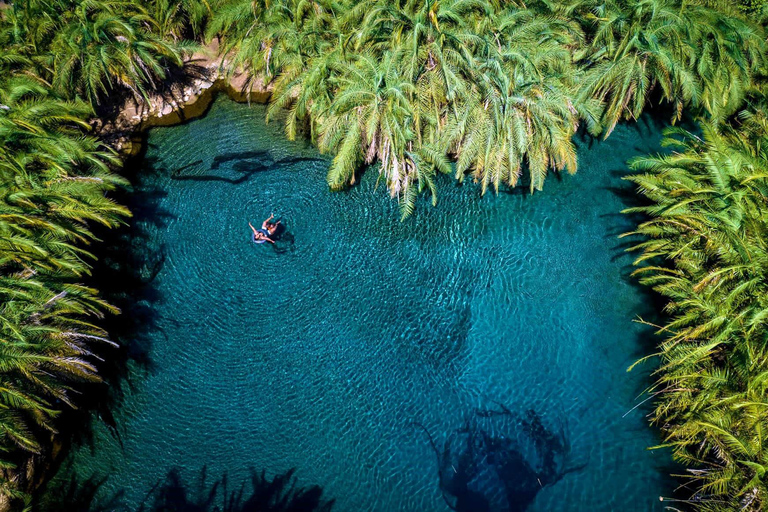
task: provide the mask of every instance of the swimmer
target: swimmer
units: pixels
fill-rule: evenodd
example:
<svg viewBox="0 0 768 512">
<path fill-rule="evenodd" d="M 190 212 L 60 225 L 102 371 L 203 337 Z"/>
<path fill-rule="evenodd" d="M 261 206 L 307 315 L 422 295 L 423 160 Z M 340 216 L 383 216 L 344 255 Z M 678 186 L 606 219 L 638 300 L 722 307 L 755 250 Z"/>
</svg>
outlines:
<svg viewBox="0 0 768 512">
<path fill-rule="evenodd" d="M 262 225 L 261 229 L 267 231 L 268 235 L 273 235 L 277 229 L 278 225 L 282 222 L 279 220 L 276 222 L 271 222 L 274 217 L 274 213 L 272 213 L 269 218 L 264 221 Z"/>
<path fill-rule="evenodd" d="M 259 243 L 268 242 L 274 244 L 275 242 L 268 236 L 271 234 L 266 228 L 256 229 L 249 221 L 248 226 L 252 229 L 253 233 L 253 237 L 252 238 L 253 242 Z"/>
</svg>

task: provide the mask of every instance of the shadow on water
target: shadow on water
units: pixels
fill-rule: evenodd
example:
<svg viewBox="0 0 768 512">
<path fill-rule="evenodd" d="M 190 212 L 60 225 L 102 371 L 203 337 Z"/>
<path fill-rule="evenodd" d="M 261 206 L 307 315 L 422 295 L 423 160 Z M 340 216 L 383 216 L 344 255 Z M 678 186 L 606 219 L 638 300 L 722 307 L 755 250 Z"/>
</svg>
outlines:
<svg viewBox="0 0 768 512">
<path fill-rule="evenodd" d="M 65 444 L 72 442 L 93 445 L 92 415 L 104 422 L 116 438 L 120 440 L 117 424 L 112 412 L 122 399 L 126 386 L 132 387 L 131 376 L 136 368 L 152 372 L 151 351 L 151 339 L 158 330 L 156 304 L 162 299 L 153 282 L 165 263 L 165 249 L 151 234 L 152 230 L 163 228 L 172 216 L 159 205 L 167 193 L 151 184 L 151 175 L 164 170 L 155 168 L 150 161 L 137 160 L 126 164 L 128 171 L 135 165 L 142 165 L 142 172 L 126 172 L 131 179 L 130 187 L 112 194 L 116 201 L 129 207 L 133 217 L 126 219 L 126 224 L 116 229 L 96 228 L 95 233 L 101 241 L 97 251 L 98 259 L 94 264 L 92 275 L 88 284 L 98 289 L 102 297 L 121 311 L 119 315 L 108 315 L 99 323 L 108 331 L 110 338 L 119 343 L 119 348 L 99 347 L 98 359 L 95 363 L 104 382 L 92 385 L 79 396 L 78 409 L 64 412 L 61 423 L 61 438 Z"/>
<path fill-rule="evenodd" d="M 606 237 L 614 241 L 612 261 L 624 260 L 621 270 L 622 278 L 634 288 L 637 294 L 643 298 L 641 302 L 644 307 L 638 314 L 643 320 L 657 325 L 662 319 L 662 313 L 666 300 L 647 286 L 641 284 L 637 275 L 632 275 L 638 268 L 634 263 L 640 252 L 630 250 L 642 240 L 637 235 L 629 235 L 619 240 L 618 237 L 629 233 L 636 229 L 639 224 L 649 219 L 643 213 L 627 212 L 623 210 L 650 205 L 648 199 L 635 192 L 635 185 L 621 179 L 631 174 L 629 169 L 610 172 L 617 182 L 617 186 L 606 188 L 622 203 L 622 211 L 604 215 L 613 218 L 608 224 L 616 227 L 606 232 Z M 655 348 L 655 344 L 660 341 L 648 331 L 647 341 L 637 344 L 641 349 L 641 356 Z"/>
<path fill-rule="evenodd" d="M 570 473 L 578 471 L 586 467 L 585 463 L 573 465 L 569 462 L 570 446 L 564 428 L 555 428 L 546 426 L 541 416 L 531 410 L 519 416 L 502 405 L 499 410 L 477 409 L 463 426 L 447 437 L 441 450 L 424 425 L 416 424 L 425 431 L 437 457 L 439 485 L 446 503 L 456 512 L 522 512 L 528 508 L 541 490 L 556 483 Z"/>
<path fill-rule="evenodd" d="M 75 478 L 61 484 L 57 488 L 49 490 L 44 501 L 38 504 L 34 509 L 40 512 L 60 512 L 64 503 L 68 512 L 331 512 L 335 501 L 324 498 L 322 489 L 315 485 L 304 487 L 298 486 L 292 469 L 271 479 L 266 477 L 264 472 L 251 471 L 250 479 L 230 490 L 227 474 L 211 482 L 204 466 L 194 484 L 190 485 L 185 482 L 177 469 L 170 470 L 164 479 L 156 483 L 147 493 L 138 508 L 130 508 L 124 504 L 124 491 L 118 491 L 111 496 L 99 497 L 99 492 L 106 480 L 93 478 L 79 484 Z"/>
<path fill-rule="evenodd" d="M 640 223 L 649 220 L 645 214 L 633 212 L 628 213 L 623 210 L 650 205 L 650 200 L 636 192 L 636 185 L 624 179 L 634 173 L 626 161 L 624 166 L 610 171 L 610 186 L 604 188 L 620 201 L 617 211 L 600 216 L 607 221 L 602 224 L 609 226 L 604 235 L 606 242 L 612 249 L 611 261 L 621 263 L 620 278 L 632 287 L 634 294 L 640 298 L 634 321 L 640 321 L 649 324 L 626 330 L 627 335 L 635 338 L 635 342 L 624 345 L 634 347 L 635 352 L 626 354 L 632 363 L 656 351 L 662 337 L 657 334 L 654 325 L 660 325 L 665 321 L 663 312 L 667 300 L 647 286 L 641 284 L 637 275 L 631 275 L 639 268 L 633 264 L 639 254 L 630 250 L 642 240 L 632 235 L 618 239 L 622 235 L 634 231 Z M 633 155 L 647 155 L 662 154 L 666 152 L 660 144 L 661 134 L 670 124 L 670 109 L 658 101 L 654 101 L 637 122 L 625 124 L 638 135 L 638 144 L 631 149 Z M 627 404 L 627 415 L 633 413 L 648 417 L 656 403 L 648 393 L 656 378 L 652 372 L 658 363 L 656 358 L 637 366 L 632 372 L 641 372 L 644 377 L 637 379 L 632 402 Z M 660 474 L 679 474 L 683 469 L 668 457 L 662 457 L 657 467 Z M 677 125 L 696 134 L 700 129 L 691 117 L 684 116 Z M 580 142 L 590 148 L 600 143 L 601 139 L 592 137 L 585 132 L 581 132 Z M 668 487 L 665 492 L 670 497 L 684 498 L 684 489 Z M 647 428 L 647 421 L 643 421 L 638 430 Z"/>
<path fill-rule="evenodd" d="M 295 237 L 287 228 L 285 222 L 282 221 L 277 227 L 275 232 L 270 237 L 278 243 L 268 245 L 277 254 L 283 254 L 295 251 Z"/>
<path fill-rule="evenodd" d="M 642 306 L 638 311 L 634 321 L 647 323 L 636 331 L 636 342 L 631 345 L 636 351 L 628 355 L 636 361 L 656 351 L 663 338 L 657 334 L 654 325 L 664 324 L 664 310 L 667 300 L 648 286 L 641 284 L 638 276 L 632 274 L 639 268 L 633 264 L 640 252 L 630 250 L 642 240 L 634 234 L 617 241 L 618 236 L 634 231 L 638 225 L 648 220 L 647 216 L 641 213 L 632 212 L 628 213 L 622 210 L 651 205 L 650 200 L 636 192 L 634 183 L 621 179 L 634 173 L 628 167 L 612 171 L 611 176 L 618 185 L 606 188 L 621 202 L 622 211 L 604 215 L 611 217 L 611 222 L 606 224 L 616 227 L 608 231 L 606 238 L 613 239 L 614 254 L 611 261 L 624 261 L 621 270 L 622 279 L 632 287 L 636 295 L 640 297 Z M 656 379 L 652 372 L 659 360 L 655 359 L 636 367 L 633 372 L 644 372 L 644 377 L 638 380 L 635 390 L 635 398 L 629 409 L 635 408 L 646 417 L 653 412 L 655 402 L 648 393 Z M 637 130 L 653 130 L 660 131 L 668 125 L 657 116 L 642 116 L 645 122 L 642 128 L 638 122 Z M 681 472 L 681 468 L 669 459 L 658 467 L 659 473 L 674 474 Z M 682 489 L 670 490 L 669 495 L 683 498 Z"/>
<path fill-rule="evenodd" d="M 106 298 L 121 309 L 121 314 L 110 323 L 109 329 L 113 336 L 127 351 L 127 359 L 137 363 L 147 369 L 152 370 L 151 353 L 152 349 L 150 338 L 159 330 L 155 305 L 163 299 L 154 284 L 154 280 L 163 268 L 166 258 L 166 247 L 153 232 L 166 229 L 173 215 L 159 205 L 168 192 L 155 185 L 154 176 L 168 172 L 159 166 L 154 159 L 142 160 L 142 171 L 133 173 L 132 189 L 127 192 L 123 202 L 129 206 L 133 216 L 127 229 L 114 233 L 113 241 L 101 258 L 110 270 L 97 274 L 104 283 L 101 287 Z"/>
<path fill-rule="evenodd" d="M 119 346 L 115 349 L 108 345 L 99 347 L 97 364 L 103 383 L 89 385 L 80 396 L 77 409 L 64 411 L 60 424 L 60 439 L 65 449 L 72 444 L 94 447 L 96 422 L 103 422 L 122 446 L 118 422 L 113 415 L 128 392 L 149 372 L 154 372 L 152 339 L 165 336 L 159 324 L 158 305 L 163 299 L 154 282 L 166 262 L 166 248 L 155 232 L 166 229 L 173 215 L 160 205 L 168 193 L 158 183 L 158 177 L 184 173 L 203 162 L 196 161 L 174 171 L 161 165 L 158 159 L 146 157 L 147 143 L 142 153 L 126 162 L 123 174 L 129 178 L 130 186 L 111 194 L 115 201 L 128 207 L 132 214 L 122 227 L 114 229 L 97 227 L 93 230 L 100 241 L 92 274 L 85 283 L 98 289 L 102 298 L 120 310 L 120 314 L 107 316 L 100 323 Z M 271 480 L 253 474 L 254 495 L 228 508 L 213 507 L 210 512 L 309 511 L 328 511 L 331 505 L 321 505 L 319 488 L 296 489 L 290 472 Z M 275 162 L 265 151 L 217 156 L 211 169 L 218 169 L 224 162 L 236 162 L 232 169 L 245 177 L 229 181 L 236 183 L 244 181 L 255 173 L 313 159 L 289 158 Z M 91 500 L 104 482 L 91 479 L 75 488 L 73 482 L 69 493 L 76 493 L 81 501 L 89 496 Z M 209 510 L 181 502 L 142 510 L 148 512 L 172 510 L 205 512 Z M 293 235 L 283 229 L 278 238 L 284 243 L 273 249 L 279 253 L 292 250 Z M 162 488 L 170 493 L 172 489 L 183 489 L 170 473 Z M 51 467 L 51 474 L 55 473 L 65 457 L 58 456 Z M 127 510 L 110 506 L 93 510 Z M 67 506 L 67 510 L 91 510 L 88 508 Z M 60 474 L 74 474 L 64 469 Z"/>
<path fill-rule="evenodd" d="M 132 216 L 125 225 L 117 229 L 100 229 L 96 234 L 102 241 L 94 267 L 91 285 L 95 286 L 107 301 L 120 309 L 121 314 L 108 316 L 102 324 L 121 348 L 115 349 L 107 347 L 100 353 L 99 371 L 105 382 L 86 393 L 78 411 L 72 412 L 64 423 L 79 426 L 72 429 L 70 439 L 76 442 L 92 442 L 91 430 L 80 426 L 90 423 L 87 417 L 92 411 L 120 438 L 112 412 L 122 399 L 125 384 L 130 387 L 132 378 L 141 378 L 141 373 L 134 370 L 154 371 L 151 358 L 153 337 L 164 336 L 158 325 L 157 306 L 162 299 L 153 282 L 162 269 L 166 258 L 166 249 L 155 231 L 166 229 L 172 215 L 160 206 L 167 192 L 158 185 L 158 176 L 167 176 L 179 180 L 187 179 L 204 181 L 219 180 L 237 184 L 244 182 L 255 173 L 277 169 L 313 159 L 305 158 L 288 158 L 276 161 L 266 152 L 245 152 L 219 155 L 209 169 L 216 170 L 226 163 L 229 172 L 235 172 L 236 178 L 217 176 L 186 176 L 182 174 L 202 164 L 201 159 L 174 170 L 166 168 L 155 158 L 147 158 L 145 152 L 126 162 L 125 173 L 132 180 L 129 188 L 114 193 L 114 199 L 130 209 Z M 279 253 L 293 250 L 293 235 L 283 229 L 277 237 L 282 243 L 272 249 Z"/>
<path fill-rule="evenodd" d="M 634 183 L 622 179 L 632 174 L 631 170 L 627 167 L 622 169 L 610 171 L 611 181 L 617 185 L 605 187 L 621 204 L 617 212 L 600 215 L 610 220 L 603 224 L 611 227 L 606 230 L 605 238 L 612 248 L 611 261 L 621 263 L 620 270 L 621 279 L 629 285 L 640 300 L 634 310 L 635 317 L 629 320 L 646 325 L 635 325 L 636 329 L 627 330 L 625 335 L 634 336 L 635 342 L 627 345 L 633 347 L 633 352 L 627 354 L 633 362 L 655 352 L 661 339 L 655 332 L 653 325 L 659 325 L 663 320 L 663 310 L 666 303 L 665 299 L 648 286 L 641 284 L 639 276 L 633 273 L 639 268 L 634 263 L 640 252 L 631 250 L 642 240 L 637 235 L 627 235 L 635 230 L 639 224 L 649 219 L 643 213 L 625 212 L 625 209 L 646 206 L 651 203 L 643 196 L 636 192 Z M 637 406 L 638 411 L 647 414 L 653 409 L 653 400 L 644 401 L 648 398 L 646 392 L 655 380 L 651 372 L 657 361 L 651 361 L 633 370 L 645 374 L 644 378 L 638 379 L 634 392 L 635 399 L 629 408 Z M 653 123 L 653 119 L 646 122 Z"/>
<path fill-rule="evenodd" d="M 676 111 L 674 106 L 663 99 L 663 93 L 660 88 L 652 92 L 643 110 L 643 114 L 635 121 L 621 121 L 631 127 L 639 134 L 644 137 L 650 134 L 656 134 L 673 125 L 678 126 L 696 133 L 699 129 L 698 125 L 688 109 L 683 110 L 681 119 L 675 119 L 676 115 Z M 647 153 L 647 148 L 635 148 L 642 153 Z"/>
<path fill-rule="evenodd" d="M 206 174 L 192 174 L 186 172 L 203 164 L 203 160 L 197 160 L 172 171 L 170 175 L 172 180 L 183 181 L 199 181 L 204 182 L 219 181 L 237 185 L 244 183 L 257 173 L 268 171 L 276 171 L 299 163 L 312 162 L 322 162 L 323 160 L 317 158 L 303 157 L 297 157 L 275 160 L 269 151 L 249 151 L 248 152 L 228 153 L 216 156 L 213 160 Z M 233 173 L 234 177 L 218 175 L 210 173 L 218 170 L 225 166 L 225 171 Z"/>
<path fill-rule="evenodd" d="M 101 241 L 90 284 L 99 290 L 102 297 L 120 310 L 120 315 L 109 315 L 102 323 L 112 339 L 119 343 L 119 348 L 104 347 L 98 355 L 102 360 L 97 362 L 104 384 L 94 385 L 84 394 L 77 411 L 67 411 L 62 430 L 63 437 L 77 443 L 92 444 L 93 437 L 90 425 L 89 416 L 93 413 L 108 426 L 119 441 L 120 437 L 112 412 L 121 402 L 126 385 L 130 389 L 133 384 L 132 379 L 142 379 L 142 373 L 154 371 L 152 360 L 152 339 L 165 336 L 158 324 L 157 305 L 162 299 L 153 282 L 162 269 L 166 258 L 166 249 L 155 232 L 166 228 L 173 215 L 160 205 L 167 192 L 158 185 L 158 175 L 180 180 L 221 180 L 236 184 L 242 183 L 256 173 L 281 168 L 312 159 L 288 158 L 276 161 L 266 152 L 246 152 L 221 155 L 215 158 L 210 170 L 216 170 L 226 163 L 229 172 L 234 172 L 238 178 L 215 176 L 187 176 L 181 175 L 202 164 L 201 159 L 174 170 L 166 168 L 155 158 L 148 158 L 144 152 L 125 164 L 125 174 L 131 181 L 130 186 L 113 194 L 114 199 L 130 209 L 132 217 L 119 229 L 97 229 L 96 234 Z M 293 235 L 283 229 L 277 237 L 282 243 L 272 248 L 279 253 L 293 250 Z M 66 425 L 72 425 L 71 431 L 67 431 Z"/>
</svg>

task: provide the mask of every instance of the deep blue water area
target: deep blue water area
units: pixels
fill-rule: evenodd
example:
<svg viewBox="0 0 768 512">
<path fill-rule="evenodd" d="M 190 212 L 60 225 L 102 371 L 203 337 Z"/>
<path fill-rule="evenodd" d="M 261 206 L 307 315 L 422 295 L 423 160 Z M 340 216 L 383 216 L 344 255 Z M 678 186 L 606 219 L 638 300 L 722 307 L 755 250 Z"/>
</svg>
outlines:
<svg viewBox="0 0 768 512">
<path fill-rule="evenodd" d="M 628 365 L 653 350 L 653 334 L 632 319 L 654 315 L 653 298 L 630 278 L 632 258 L 617 235 L 632 228 L 631 219 L 620 214 L 632 192 L 622 179 L 627 158 L 659 150 L 660 129 L 648 120 L 617 128 L 607 142 L 578 137 L 580 169 L 576 176 L 550 176 L 543 192 L 531 196 L 523 189 L 480 197 L 478 185 L 443 179 L 437 208 L 422 199 L 415 215 L 400 223 L 398 209 L 370 170 L 350 192 L 330 193 L 323 180 L 329 163 L 305 142 L 287 142 L 278 123 L 264 125 L 264 107 L 239 105 L 221 97 L 205 118 L 179 126 L 151 130 L 145 159 L 128 173 L 135 183 L 132 239 L 124 248 L 139 283 L 125 315 L 139 315 L 134 329 L 117 335 L 135 358 L 115 415 L 116 432 L 96 421 L 93 441 L 75 448 L 56 479 L 98 482 L 93 501 L 107 511 L 159 511 L 158 500 L 205 501 L 211 488 L 200 483 L 201 473 L 222 485 L 209 504 L 172 510 L 241 510 L 221 503 L 224 476 L 230 492 L 247 482 L 242 499 L 249 497 L 251 476 L 262 483 L 291 470 L 297 486 L 320 486 L 292 510 L 311 509 L 321 489 L 329 510 L 341 512 L 535 511 L 662 510 L 659 496 L 671 493 L 667 452 L 646 450 L 658 442 L 657 432 L 647 424 L 641 393 L 649 381 L 649 366 L 627 372 Z M 287 228 L 275 246 L 252 244 L 248 221 L 258 224 L 273 211 Z"/>
</svg>

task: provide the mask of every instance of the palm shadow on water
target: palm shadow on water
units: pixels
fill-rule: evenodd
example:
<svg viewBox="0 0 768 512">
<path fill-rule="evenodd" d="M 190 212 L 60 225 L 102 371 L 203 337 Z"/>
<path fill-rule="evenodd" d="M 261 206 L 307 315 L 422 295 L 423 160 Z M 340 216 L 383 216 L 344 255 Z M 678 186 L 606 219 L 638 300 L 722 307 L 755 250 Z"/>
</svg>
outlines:
<svg viewBox="0 0 768 512">
<path fill-rule="evenodd" d="M 223 181 L 236 185 L 246 182 L 256 173 L 283 168 L 315 158 L 287 158 L 275 161 L 268 152 L 228 153 L 215 157 L 207 173 L 199 176 L 192 173 L 204 162 L 197 160 L 174 170 L 163 166 L 157 158 L 146 157 L 147 143 L 142 153 L 126 162 L 124 173 L 131 181 L 130 186 L 113 194 L 116 201 L 127 206 L 133 215 L 118 229 L 95 228 L 95 233 L 101 242 L 96 252 L 98 257 L 88 284 L 98 289 L 102 297 L 120 310 L 120 315 L 108 315 L 101 323 L 120 348 L 100 347 L 96 364 L 105 383 L 92 386 L 83 394 L 76 411 L 66 411 L 61 434 L 64 440 L 79 443 L 93 443 L 90 415 L 94 413 L 120 440 L 118 425 L 112 413 L 122 400 L 126 385 L 131 388 L 136 378 L 141 379 L 143 372 L 154 372 L 152 360 L 152 339 L 165 336 L 158 324 L 158 303 L 163 299 L 153 282 L 162 269 L 166 259 L 166 247 L 156 232 L 165 229 L 174 216 L 160 205 L 167 194 L 160 177 L 169 175 L 172 180 Z M 272 248 L 277 254 L 293 250 L 294 237 L 283 225 L 276 238 L 282 243 Z M 210 174 L 221 170 L 222 175 Z"/>
<path fill-rule="evenodd" d="M 194 172 L 202 167 L 203 161 L 197 160 L 176 169 L 170 173 L 172 180 L 181 181 L 198 181 L 202 182 L 219 181 L 237 185 L 247 182 L 256 174 L 271 171 L 279 171 L 296 164 L 310 162 L 323 162 L 323 159 L 308 157 L 294 157 L 275 160 L 270 151 L 245 151 L 247 152 L 227 153 L 214 157 L 209 168 L 204 173 Z"/>
<path fill-rule="evenodd" d="M 641 309 L 636 311 L 633 321 L 645 323 L 642 327 L 635 332 L 636 342 L 632 344 L 636 351 L 630 355 L 634 362 L 658 351 L 658 346 L 663 340 L 663 336 L 658 334 L 656 326 L 664 325 L 664 310 L 668 300 L 640 281 L 640 276 L 633 274 L 639 267 L 634 264 L 639 252 L 632 250 L 642 239 L 635 235 L 629 235 L 617 242 L 617 237 L 633 232 L 640 223 L 650 219 L 642 213 L 623 211 L 627 209 L 647 206 L 652 204 L 647 198 L 636 192 L 634 183 L 621 179 L 634 173 L 628 167 L 610 172 L 618 185 L 607 188 L 622 203 L 622 210 L 613 214 L 607 214 L 616 221 L 610 224 L 618 227 L 606 233 L 606 238 L 614 239 L 614 250 L 613 261 L 623 260 L 621 271 L 622 279 L 630 284 L 634 292 L 640 297 Z M 637 380 L 634 402 L 627 404 L 627 415 L 635 409 L 646 418 L 640 429 L 654 429 L 647 420 L 654 407 L 653 395 L 649 394 L 655 381 L 653 371 L 658 363 L 658 358 L 638 366 L 632 372 L 643 372 L 643 377 Z M 667 475 L 680 473 L 681 468 L 669 458 L 660 458 L 657 467 L 660 474 Z M 658 120 L 658 116 L 643 116 L 646 121 L 643 128 L 638 125 L 638 130 L 660 130 L 669 125 Z M 670 496 L 684 498 L 683 488 L 674 489 L 670 486 L 665 494 Z M 643 154 L 649 152 L 642 149 Z M 664 262 L 656 262 L 664 266 Z M 660 147 L 658 152 L 664 152 Z"/>
<path fill-rule="evenodd" d="M 103 421 L 120 442 L 119 428 L 112 413 L 123 399 L 126 388 L 130 389 L 135 383 L 132 376 L 137 368 L 140 373 L 154 370 L 151 358 L 153 337 L 160 331 L 156 306 L 162 298 L 153 281 L 163 268 L 166 252 L 162 243 L 153 235 L 153 231 L 164 228 L 173 216 L 160 205 L 167 192 L 153 184 L 152 176 L 164 169 L 158 169 L 152 161 L 135 160 L 126 162 L 126 175 L 131 177 L 131 184 L 129 188 L 115 192 L 113 198 L 130 209 L 132 217 L 126 220 L 126 224 L 116 229 L 99 228 L 94 230 L 101 241 L 96 252 L 98 258 L 87 283 L 98 289 L 102 297 L 120 310 L 120 314 L 106 316 L 100 323 L 119 347 L 103 346 L 98 348 L 96 365 L 104 383 L 90 385 L 79 397 L 76 410 L 67 410 L 62 417 L 60 433 L 65 446 L 71 443 L 94 445 L 93 427 L 95 419 Z M 132 172 L 132 166 L 142 166 L 141 172 Z"/>
<path fill-rule="evenodd" d="M 164 299 L 154 282 L 166 262 L 166 246 L 156 232 L 164 230 L 175 216 L 161 205 L 168 193 L 162 177 L 183 178 L 182 174 L 200 165 L 203 161 L 196 161 L 175 170 L 164 167 L 157 158 L 147 158 L 144 152 L 125 163 L 124 174 L 131 182 L 129 187 L 113 192 L 112 199 L 128 207 L 132 214 L 122 227 L 114 229 L 98 227 L 93 230 L 100 241 L 92 274 L 85 283 L 98 289 L 102 297 L 121 311 L 119 315 L 108 315 L 99 322 L 118 345 L 118 349 L 105 344 L 97 349 L 95 363 L 104 382 L 87 386 L 79 396 L 77 409 L 64 411 L 60 423 L 60 439 L 65 448 L 53 459 L 48 474 L 56 473 L 70 445 L 80 445 L 95 449 L 95 426 L 102 421 L 121 445 L 120 427 L 112 411 L 117 410 L 128 392 L 136 386 L 147 373 L 155 371 L 152 359 L 153 340 L 166 337 L 159 323 L 158 304 Z M 307 159 L 286 159 L 275 162 L 265 151 L 239 154 L 226 154 L 215 158 L 210 171 L 215 171 L 225 164 L 229 164 L 225 172 L 237 174 L 234 178 L 219 178 L 236 185 L 246 182 L 254 173 L 291 165 Z M 242 508 L 212 509 L 222 512 L 325 510 L 330 508 L 258 508 L 246 499 Z M 286 252 L 292 249 L 294 236 L 283 227 L 278 236 L 282 243 L 276 252 Z M 291 473 L 269 481 L 253 477 L 253 485 L 263 490 L 267 482 L 279 488 L 290 479 Z M 94 495 L 103 482 L 89 480 L 75 491 L 81 496 Z M 187 505 L 180 508 L 145 508 L 149 512 L 172 510 L 207 511 Z M 59 474 L 73 475 L 71 468 L 62 470 Z M 217 178 L 203 176 L 201 182 Z M 103 510 L 122 510 L 112 507 Z M 173 482 L 172 474 L 167 482 Z"/>
<path fill-rule="evenodd" d="M 654 332 L 652 325 L 660 325 L 663 321 L 663 310 L 667 301 L 652 289 L 640 282 L 640 277 L 635 273 L 639 267 L 634 264 L 640 253 L 632 249 L 642 240 L 637 236 L 630 234 L 639 224 L 649 219 L 643 214 L 623 210 L 650 205 L 646 198 L 635 192 L 633 183 L 621 179 L 632 173 L 627 169 L 610 172 L 617 182 L 616 186 L 606 188 L 621 202 L 621 210 L 602 217 L 610 217 L 613 228 L 608 230 L 605 237 L 611 244 L 613 248 L 612 261 L 622 261 L 621 272 L 622 279 L 629 284 L 636 295 L 641 297 L 640 304 L 641 309 L 635 311 L 633 320 L 648 323 L 638 336 L 638 340 L 634 345 L 638 350 L 630 356 L 639 359 L 656 350 L 656 345 L 662 340 Z M 643 387 L 650 385 L 651 381 L 649 377 L 641 382 Z M 638 389 L 638 395 L 642 393 L 642 389 Z"/>
<path fill-rule="evenodd" d="M 205 173 L 198 172 L 203 164 L 203 160 L 197 160 L 176 169 L 170 172 L 171 179 L 177 181 L 204 182 L 211 182 L 215 181 L 228 183 L 232 185 L 240 185 L 247 182 L 256 174 L 271 171 L 280 171 L 297 164 L 309 162 L 324 162 L 324 159 L 309 157 L 291 157 L 275 160 L 270 151 L 244 151 L 246 152 L 226 153 L 215 156 Z M 281 223 L 272 239 L 283 243 L 269 244 L 276 254 L 283 254 L 294 250 L 295 239 L 292 233 L 287 230 L 285 223 Z"/>
<path fill-rule="evenodd" d="M 204 466 L 194 484 L 186 483 L 177 469 L 172 469 L 148 491 L 138 506 L 131 507 L 124 503 L 125 492 L 121 489 L 110 496 L 103 497 L 98 495 L 106 480 L 93 478 L 79 484 L 74 477 L 48 492 L 45 500 L 34 508 L 39 512 L 59 512 L 64 503 L 68 512 L 331 512 L 334 505 L 334 499 L 323 498 L 323 489 L 315 485 L 303 487 L 297 485 L 294 468 L 272 478 L 266 477 L 265 473 L 252 470 L 249 479 L 230 489 L 227 474 L 211 482 Z"/>
<path fill-rule="evenodd" d="M 415 424 L 425 432 L 436 455 L 438 466 L 438 482 L 444 499 L 449 507 L 458 512 L 521 512 L 527 510 L 541 490 L 556 483 L 569 474 L 583 469 L 587 463 L 572 464 L 570 460 L 570 445 L 564 428 L 547 427 L 540 415 L 531 410 L 522 415 L 516 414 L 499 403 L 500 410 L 478 409 L 465 421 L 464 425 L 446 437 L 441 451 L 434 439 L 423 425 Z"/>
</svg>

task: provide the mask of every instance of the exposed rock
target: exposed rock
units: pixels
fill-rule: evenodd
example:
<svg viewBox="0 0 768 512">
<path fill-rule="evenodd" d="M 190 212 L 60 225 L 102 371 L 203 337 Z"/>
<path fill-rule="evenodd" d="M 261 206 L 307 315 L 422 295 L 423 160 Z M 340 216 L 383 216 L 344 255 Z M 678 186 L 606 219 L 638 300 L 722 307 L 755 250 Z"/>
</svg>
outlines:
<svg viewBox="0 0 768 512">
<path fill-rule="evenodd" d="M 93 131 L 115 149 L 125 154 L 138 146 L 128 141 L 130 135 L 153 126 L 174 124 L 202 115 L 214 97 L 216 92 L 223 91 L 235 101 L 267 103 L 273 87 L 262 80 L 250 81 L 246 73 L 239 71 L 232 73 L 222 73 L 229 63 L 218 55 L 218 43 L 215 41 L 185 59 L 183 68 L 157 91 L 152 93 L 147 97 L 131 97 L 125 100 L 114 119 L 92 120 Z"/>
</svg>

